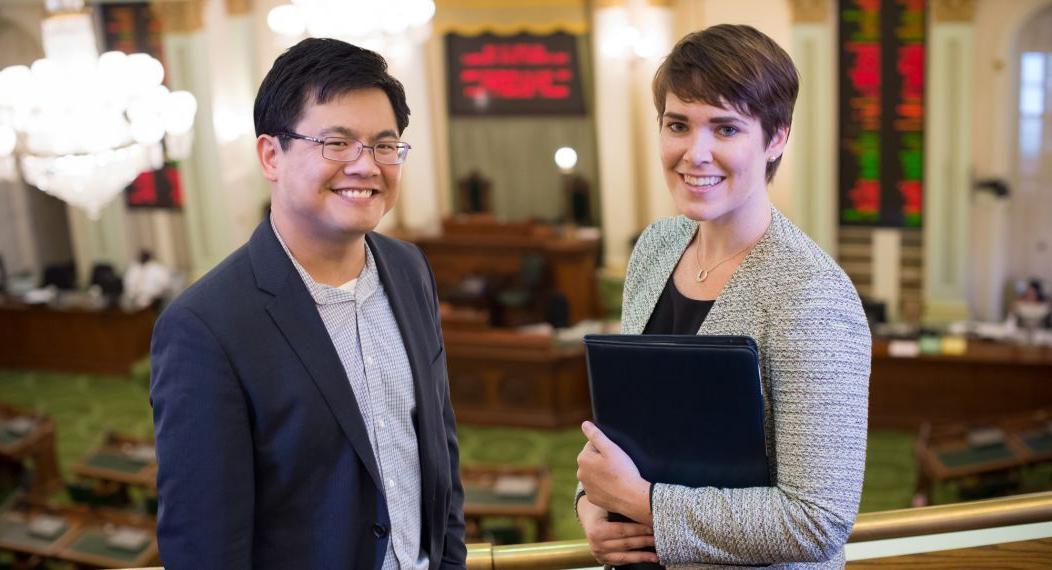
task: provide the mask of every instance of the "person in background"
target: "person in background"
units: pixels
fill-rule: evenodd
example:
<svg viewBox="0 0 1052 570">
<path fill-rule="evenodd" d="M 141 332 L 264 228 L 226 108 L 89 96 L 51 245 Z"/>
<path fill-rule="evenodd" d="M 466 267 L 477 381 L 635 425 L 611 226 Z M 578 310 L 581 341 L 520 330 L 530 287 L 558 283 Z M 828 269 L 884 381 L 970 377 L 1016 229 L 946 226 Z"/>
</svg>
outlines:
<svg viewBox="0 0 1052 570">
<path fill-rule="evenodd" d="M 1046 294 L 1041 280 L 1034 278 L 1026 281 L 1020 294 L 1013 304 L 1011 316 L 1017 320 L 1019 326 L 1034 328 L 1052 328 L 1052 307 Z"/>
<path fill-rule="evenodd" d="M 142 309 L 160 302 L 170 290 L 173 280 L 170 270 L 155 259 L 151 251 L 143 248 L 139 254 L 137 261 L 128 267 L 123 278 L 123 294 L 127 304 L 134 309 Z"/>
<path fill-rule="evenodd" d="M 398 199 L 402 166 L 411 147 L 400 139 L 410 117 L 404 91 L 380 55 L 336 39 L 305 39 L 278 57 L 259 88 L 254 108 L 258 161 L 271 190 L 271 211 L 247 243 L 182 294 L 160 316 L 153 336 L 151 393 L 157 446 L 159 507 L 157 533 L 160 555 L 166 569 L 317 569 L 428 570 L 465 568 L 466 556 L 458 450 L 433 273 L 419 248 L 372 231 Z"/>
<path fill-rule="evenodd" d="M 665 180 L 680 215 L 655 221 L 644 232 L 633 250 L 625 281 L 621 332 L 631 334 L 745 335 L 754 338 L 759 348 L 766 439 L 773 486 L 750 488 L 693 488 L 642 479 L 633 461 L 589 421 L 582 426 L 588 441 L 578 457 L 580 490 L 575 507 L 594 556 L 603 564 L 658 563 L 675 567 L 768 565 L 779 568 L 841 568 L 845 565 L 844 546 L 857 514 L 865 465 L 871 338 L 858 293 L 840 266 L 771 204 L 767 189 L 776 172 L 788 140 L 799 77 L 790 57 L 767 36 L 748 26 L 718 25 L 680 39 L 655 75 L 653 86 Z M 610 512 L 621 513 L 635 522 L 609 522 Z"/>
</svg>

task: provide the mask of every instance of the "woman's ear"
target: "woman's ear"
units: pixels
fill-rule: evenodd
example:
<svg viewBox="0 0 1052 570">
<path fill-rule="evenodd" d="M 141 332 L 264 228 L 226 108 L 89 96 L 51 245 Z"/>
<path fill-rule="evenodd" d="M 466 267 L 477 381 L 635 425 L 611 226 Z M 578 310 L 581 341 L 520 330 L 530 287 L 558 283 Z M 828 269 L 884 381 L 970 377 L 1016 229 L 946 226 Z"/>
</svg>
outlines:
<svg viewBox="0 0 1052 570">
<path fill-rule="evenodd" d="M 272 182 L 277 182 L 279 165 L 284 153 L 280 146 L 279 138 L 266 134 L 257 137 L 257 155 L 264 178 Z"/>
<path fill-rule="evenodd" d="M 767 153 L 767 161 L 771 162 L 782 156 L 785 147 L 787 143 L 790 129 L 787 125 L 776 130 L 767 146 L 766 155 Z"/>
</svg>

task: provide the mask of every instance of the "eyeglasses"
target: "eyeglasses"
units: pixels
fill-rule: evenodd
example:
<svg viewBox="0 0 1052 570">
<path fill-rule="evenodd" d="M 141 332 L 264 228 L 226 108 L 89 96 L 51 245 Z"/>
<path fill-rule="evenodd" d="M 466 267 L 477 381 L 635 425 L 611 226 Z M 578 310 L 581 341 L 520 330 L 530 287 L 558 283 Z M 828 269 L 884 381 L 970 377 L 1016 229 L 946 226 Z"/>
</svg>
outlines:
<svg viewBox="0 0 1052 570">
<path fill-rule="evenodd" d="M 379 142 L 373 145 L 367 145 L 357 140 L 338 137 L 317 138 L 290 132 L 285 132 L 278 136 L 308 141 L 321 145 L 323 158 L 339 162 L 353 162 L 360 157 L 364 149 L 368 149 L 372 152 L 374 160 L 378 163 L 392 165 L 403 164 L 411 147 L 407 142 Z"/>
</svg>

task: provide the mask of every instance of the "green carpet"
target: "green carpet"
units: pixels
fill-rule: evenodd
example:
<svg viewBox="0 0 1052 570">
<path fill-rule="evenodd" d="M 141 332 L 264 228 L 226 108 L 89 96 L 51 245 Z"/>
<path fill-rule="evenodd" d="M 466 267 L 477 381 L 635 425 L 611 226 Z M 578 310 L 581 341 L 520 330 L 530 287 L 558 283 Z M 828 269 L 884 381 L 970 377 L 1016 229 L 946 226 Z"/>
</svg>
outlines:
<svg viewBox="0 0 1052 570">
<path fill-rule="evenodd" d="M 152 423 L 144 374 L 149 371 L 140 367 L 132 377 L 4 371 L 0 371 L 0 401 L 49 413 L 56 420 L 58 454 L 63 473 L 68 477 L 70 468 L 101 441 L 106 431 L 113 430 L 139 436 L 149 436 L 152 432 Z M 503 463 L 520 465 L 543 464 L 550 468 L 553 480 L 552 527 L 555 539 L 571 539 L 584 537 L 572 514 L 571 504 L 575 485 L 576 457 L 585 440 L 577 428 L 558 430 L 459 426 L 462 464 Z M 861 508 L 863 512 L 909 507 L 916 470 L 912 454 L 913 438 L 908 432 L 876 431 L 870 434 L 865 483 Z M 935 490 L 937 501 L 948 502 L 956 499 L 956 489 L 947 485 Z M 1031 476 L 1038 482 L 1048 474 L 1039 472 Z"/>
</svg>

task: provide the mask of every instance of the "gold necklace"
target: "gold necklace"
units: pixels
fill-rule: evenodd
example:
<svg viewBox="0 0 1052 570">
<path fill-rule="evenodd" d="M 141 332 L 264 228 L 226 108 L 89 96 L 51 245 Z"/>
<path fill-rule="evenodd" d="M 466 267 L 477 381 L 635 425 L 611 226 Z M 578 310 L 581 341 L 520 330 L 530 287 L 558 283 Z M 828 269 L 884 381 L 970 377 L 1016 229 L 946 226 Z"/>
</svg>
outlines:
<svg viewBox="0 0 1052 570">
<path fill-rule="evenodd" d="M 750 243 L 740 250 L 706 269 L 702 267 L 700 255 L 701 237 L 699 228 L 699 237 L 695 252 L 696 254 L 696 259 L 699 269 L 694 280 L 699 283 L 704 282 L 712 271 L 727 261 L 739 255 L 753 246 L 755 242 Z"/>
</svg>

